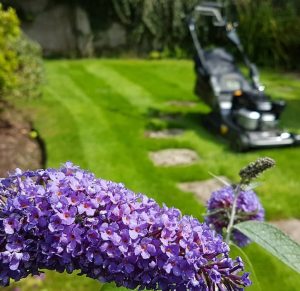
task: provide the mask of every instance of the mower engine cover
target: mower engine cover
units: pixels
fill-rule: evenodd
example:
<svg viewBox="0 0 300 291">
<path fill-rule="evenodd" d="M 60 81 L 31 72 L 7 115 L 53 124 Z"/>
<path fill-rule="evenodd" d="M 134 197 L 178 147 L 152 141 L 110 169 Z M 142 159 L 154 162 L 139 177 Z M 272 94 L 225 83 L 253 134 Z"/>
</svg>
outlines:
<svg viewBox="0 0 300 291">
<path fill-rule="evenodd" d="M 254 91 L 243 92 L 239 90 L 239 91 L 234 92 L 232 102 L 232 114 L 238 125 L 245 129 L 250 130 L 267 130 L 276 128 L 278 125 L 278 120 L 281 113 L 286 103 L 279 101 L 271 101 L 270 97 L 266 95 L 262 92 Z"/>
</svg>

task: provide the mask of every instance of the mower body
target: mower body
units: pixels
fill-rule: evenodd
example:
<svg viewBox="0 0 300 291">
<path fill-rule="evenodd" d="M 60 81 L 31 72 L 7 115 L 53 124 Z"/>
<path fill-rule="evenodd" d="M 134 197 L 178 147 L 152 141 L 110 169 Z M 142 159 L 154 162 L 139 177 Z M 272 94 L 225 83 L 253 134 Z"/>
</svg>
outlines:
<svg viewBox="0 0 300 291">
<path fill-rule="evenodd" d="M 205 3 L 195 7 L 194 14 L 189 20 L 189 27 L 196 50 L 195 65 L 196 78 L 195 93 L 213 110 L 204 119 L 204 123 L 209 129 L 222 135 L 228 139 L 232 148 L 237 151 L 243 151 L 255 148 L 288 146 L 300 144 L 300 136 L 280 129 L 279 123 L 281 114 L 285 107 L 285 101 L 272 101 L 270 97 L 264 93 L 264 89 L 259 80 L 258 70 L 255 65 L 251 63 L 245 53 L 241 44 L 235 28 L 232 24 L 225 21 L 221 14 L 221 8 L 218 4 L 214 3 Z M 241 54 L 245 64 L 249 71 L 249 78 L 245 77 L 239 69 L 232 54 L 228 53 L 224 48 L 215 48 L 208 50 L 203 50 L 197 34 L 195 15 L 202 15 L 212 17 L 213 24 L 219 27 L 224 28 L 224 32 L 231 43 L 233 43 Z"/>
</svg>

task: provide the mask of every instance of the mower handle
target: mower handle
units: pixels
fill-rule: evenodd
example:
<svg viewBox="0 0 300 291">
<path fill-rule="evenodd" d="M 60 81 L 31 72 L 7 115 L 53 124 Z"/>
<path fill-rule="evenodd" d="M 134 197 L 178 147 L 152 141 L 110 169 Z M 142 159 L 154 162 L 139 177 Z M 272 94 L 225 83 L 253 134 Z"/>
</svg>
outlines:
<svg viewBox="0 0 300 291">
<path fill-rule="evenodd" d="M 250 60 L 248 64 L 250 77 L 256 89 L 258 89 L 260 91 L 264 91 L 265 87 L 260 83 L 260 78 L 258 70 L 255 64 L 254 63 L 250 63 Z"/>
<path fill-rule="evenodd" d="M 214 17 L 215 21 L 213 21 L 213 24 L 216 26 L 225 26 L 226 24 L 221 14 L 219 9 L 215 7 L 207 6 L 203 5 L 199 5 L 195 7 L 194 11 L 205 16 L 210 16 Z"/>
<path fill-rule="evenodd" d="M 221 14 L 220 10 L 223 6 L 222 4 L 215 2 L 204 2 L 199 5 L 196 6 L 190 14 L 187 19 L 189 30 L 191 34 L 196 50 L 198 56 L 202 65 L 204 74 L 207 74 L 208 70 L 207 69 L 206 62 L 203 49 L 198 39 L 195 22 L 196 22 L 195 18 L 195 14 L 197 13 L 201 15 L 213 17 L 213 25 L 217 26 L 221 26 L 225 27 L 226 26 L 226 22 L 223 18 Z"/>
<path fill-rule="evenodd" d="M 243 58 L 243 60 L 249 71 L 249 75 L 255 88 L 260 91 L 264 91 L 264 86 L 260 83 L 260 79 L 258 70 L 255 64 L 250 62 L 250 61 L 244 51 L 244 49 L 236 32 L 236 28 L 231 23 L 227 23 L 227 28 L 226 26 L 227 33 L 227 37 L 238 49 Z"/>
<path fill-rule="evenodd" d="M 199 5 L 208 7 L 212 8 L 216 8 L 220 9 L 224 8 L 224 5 L 218 2 L 204 1 Z"/>
</svg>

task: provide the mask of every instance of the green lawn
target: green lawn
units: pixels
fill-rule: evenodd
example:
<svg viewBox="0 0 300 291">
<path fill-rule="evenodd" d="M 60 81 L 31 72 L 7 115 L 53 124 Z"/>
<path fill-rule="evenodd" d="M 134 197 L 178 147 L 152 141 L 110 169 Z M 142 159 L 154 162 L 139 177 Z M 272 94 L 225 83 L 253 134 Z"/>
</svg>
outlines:
<svg viewBox="0 0 300 291">
<path fill-rule="evenodd" d="M 99 60 L 80 60 L 78 61 L 46 61 L 47 81 L 42 99 L 25 104 L 32 114 L 34 125 L 45 142 L 47 153 L 47 166 L 57 167 L 65 161 L 70 160 L 84 168 L 94 172 L 99 177 L 122 182 L 134 191 L 144 193 L 162 203 L 180 208 L 184 214 L 190 214 L 202 220 L 203 206 L 190 194 L 179 191 L 176 187 L 176 183 L 184 181 L 203 180 L 211 178 L 208 172 L 229 177 L 233 181 L 238 180 L 237 173 L 241 167 L 260 156 L 269 156 L 277 160 L 277 167 L 263 176 L 261 185 L 257 190 L 266 209 L 267 220 L 294 217 L 300 218 L 300 181 L 299 176 L 300 148 L 290 148 L 266 150 L 237 154 L 230 151 L 228 145 L 219 138 L 207 132 L 200 124 L 199 114 L 207 112 L 208 108 L 200 102 L 196 107 L 186 108 L 170 105 L 167 101 L 176 100 L 199 101 L 193 93 L 194 77 L 192 62 L 188 61 Z M 253 264 L 262 290 L 297 290 L 300 283 L 300 276 L 267 254 L 257 246 L 253 244 L 245 249 Z M 281 121 L 284 127 L 300 130 L 300 82 L 296 75 L 275 73 L 271 71 L 263 71 L 262 78 L 270 93 L 276 98 L 284 97 L 289 103 Z M 169 148 L 189 148 L 197 151 L 201 159 L 196 165 L 167 168 L 155 168 L 148 157 L 148 151 Z M 89 279 L 68 275 L 48 273 L 42 290 L 117 290 L 113 285 L 102 285 Z M 184 135 L 172 139 L 156 140 L 145 138 L 144 133 L 147 128 L 166 128 L 168 127 L 181 127 L 185 129 Z M 176 119 L 158 117 L 176 114 Z"/>
</svg>

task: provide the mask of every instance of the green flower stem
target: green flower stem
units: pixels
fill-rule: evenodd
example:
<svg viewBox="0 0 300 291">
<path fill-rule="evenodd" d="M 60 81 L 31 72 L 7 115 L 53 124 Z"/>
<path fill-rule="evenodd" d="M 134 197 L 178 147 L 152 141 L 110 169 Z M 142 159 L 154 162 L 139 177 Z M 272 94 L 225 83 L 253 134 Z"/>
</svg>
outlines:
<svg viewBox="0 0 300 291">
<path fill-rule="evenodd" d="M 232 229 L 234 224 L 234 221 L 236 213 L 237 200 L 239 195 L 242 183 L 242 180 L 237 186 L 234 191 L 234 199 L 231 212 L 229 223 L 227 227 L 226 234 L 226 240 L 225 238 L 226 243 L 229 243 Z"/>
</svg>

